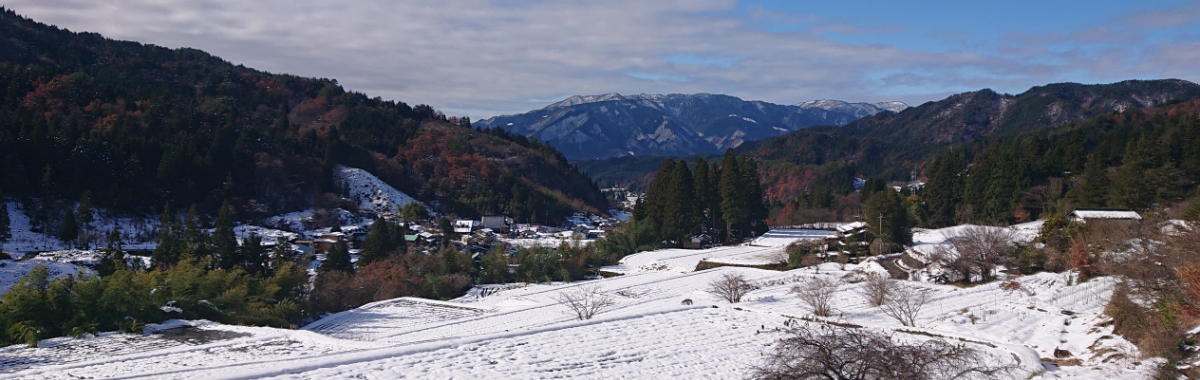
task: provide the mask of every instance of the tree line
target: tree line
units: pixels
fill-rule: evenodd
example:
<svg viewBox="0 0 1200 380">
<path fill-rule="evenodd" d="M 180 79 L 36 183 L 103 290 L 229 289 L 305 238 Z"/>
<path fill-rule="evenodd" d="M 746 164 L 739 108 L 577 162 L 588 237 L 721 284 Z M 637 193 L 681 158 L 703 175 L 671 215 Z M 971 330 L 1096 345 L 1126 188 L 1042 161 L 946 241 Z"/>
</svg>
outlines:
<svg viewBox="0 0 1200 380">
<path fill-rule="evenodd" d="M 650 185 L 645 197 L 638 199 L 632 217 L 635 223 L 644 223 L 650 232 L 673 245 L 680 245 L 696 234 L 708 234 L 717 241 L 728 242 L 765 232 L 767 212 L 756 160 L 746 156 L 736 157 L 730 149 L 724 155 L 720 165 L 710 164 L 702 158 L 696 158 L 693 171 L 685 161 L 664 160 Z"/>
<path fill-rule="evenodd" d="M 1200 123 L 1197 119 L 1193 103 L 1105 115 L 1054 128 L 1001 138 L 984 139 L 961 149 L 946 151 L 928 166 L 928 183 L 921 195 L 927 210 L 927 218 L 919 222 L 922 226 L 941 227 L 963 223 L 995 223 L 1004 224 L 1028 221 L 1082 207 L 1100 207 L 1142 210 L 1156 204 L 1180 203 L 1196 195 L 1196 178 L 1200 178 L 1200 151 L 1194 148 L 1200 141 Z"/>
</svg>

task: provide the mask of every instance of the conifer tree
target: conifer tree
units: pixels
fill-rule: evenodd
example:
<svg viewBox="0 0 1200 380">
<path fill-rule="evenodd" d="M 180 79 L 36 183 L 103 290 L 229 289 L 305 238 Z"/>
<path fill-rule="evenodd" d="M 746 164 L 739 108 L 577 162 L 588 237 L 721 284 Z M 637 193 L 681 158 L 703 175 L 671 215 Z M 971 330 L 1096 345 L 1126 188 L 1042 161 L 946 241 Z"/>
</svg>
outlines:
<svg viewBox="0 0 1200 380">
<path fill-rule="evenodd" d="M 180 257 L 203 258 L 212 258 L 212 250 L 209 243 L 209 235 L 202 229 L 200 217 L 196 205 L 192 204 L 184 219 L 184 223 L 180 231 L 182 238 L 180 238 L 181 250 Z"/>
<path fill-rule="evenodd" d="M 749 217 L 745 203 L 746 197 L 742 195 L 745 186 L 737 158 L 733 155 L 732 150 L 727 150 L 723 158 L 721 169 L 721 178 L 719 183 L 721 198 L 721 207 L 722 215 L 726 225 L 725 229 L 730 240 L 744 236 L 744 227 Z"/>
<path fill-rule="evenodd" d="M 122 246 L 119 227 L 114 227 L 112 231 L 108 234 L 107 241 L 107 246 L 104 251 L 98 270 L 98 274 L 102 277 L 108 276 L 115 272 L 121 268 L 126 268 L 125 255 Z"/>
<path fill-rule="evenodd" d="M 693 185 L 694 179 L 685 161 L 679 160 L 672 171 L 669 184 L 662 200 L 663 204 L 662 235 L 667 238 L 681 243 L 695 231 L 699 223 L 697 216 L 697 203 Z"/>
<path fill-rule="evenodd" d="M 714 163 L 709 166 L 709 178 L 710 194 L 712 198 L 708 200 L 711 202 L 709 206 L 713 213 L 711 217 L 712 221 L 712 228 L 714 229 L 713 238 L 719 241 L 725 241 L 728 237 L 728 230 L 724 228 L 726 225 L 722 211 L 722 202 L 723 202 L 720 184 L 722 176 L 720 167 Z"/>
<path fill-rule="evenodd" d="M 703 230 L 708 231 L 714 228 L 715 219 L 720 207 L 716 186 L 711 181 L 711 177 L 708 164 L 703 158 L 697 158 L 694 166 L 693 177 L 694 186 L 698 208 L 698 216 L 702 219 L 701 223 Z"/>
<path fill-rule="evenodd" d="M 668 195 L 671 191 L 671 187 L 674 177 L 673 173 L 676 165 L 673 159 L 667 158 L 661 165 L 654 178 L 651 182 L 644 202 L 644 206 L 647 220 L 651 223 L 651 227 L 658 235 L 662 236 L 662 228 L 665 215 L 665 209 Z"/>
<path fill-rule="evenodd" d="M 10 220 L 7 203 L 0 196 L 0 243 L 7 242 L 11 237 L 11 233 Z"/>
<path fill-rule="evenodd" d="M 293 257 L 293 253 L 289 242 L 283 237 L 281 236 L 277 238 L 275 246 L 271 249 L 271 263 L 272 261 L 271 269 L 280 268 L 284 262 L 285 263 L 292 261 Z"/>
<path fill-rule="evenodd" d="M 643 201 L 644 196 L 636 199 L 633 211 L 631 216 L 633 221 L 640 221 L 644 220 L 647 216 L 646 208 Z"/>
<path fill-rule="evenodd" d="M 888 187 L 883 190 L 873 193 L 864 205 L 863 216 L 869 227 L 868 233 L 880 238 L 887 243 L 903 245 L 911 243 L 911 235 L 907 210 L 904 208 L 898 193 Z"/>
<path fill-rule="evenodd" d="M 64 216 L 58 232 L 58 238 L 65 243 L 73 243 L 78 237 L 78 226 L 76 222 L 73 210 L 68 209 Z"/>
<path fill-rule="evenodd" d="M 764 221 L 770 216 L 765 201 L 765 194 L 762 188 L 757 162 L 747 155 L 739 165 L 743 173 L 744 195 L 746 199 L 744 202 L 747 208 L 747 215 L 750 228 L 757 234 L 765 233 L 768 229 Z"/>
<path fill-rule="evenodd" d="M 860 195 L 860 203 L 865 203 L 867 199 L 869 199 L 872 194 L 876 192 L 881 191 L 887 188 L 886 181 L 880 178 L 872 177 L 866 179 L 863 186 L 859 191 Z"/>
<path fill-rule="evenodd" d="M 179 232 L 180 228 L 178 220 L 172 215 L 169 205 L 164 205 L 163 213 L 160 218 L 157 236 L 157 245 L 152 254 L 151 264 L 155 268 L 168 268 L 175 265 L 178 262 L 180 253 L 183 247 Z"/>
<path fill-rule="evenodd" d="M 252 233 L 244 239 L 239 249 L 242 261 L 240 264 L 248 273 L 253 274 L 263 273 L 266 269 L 268 260 L 266 253 L 261 243 L 263 239 L 258 235 Z"/>
<path fill-rule="evenodd" d="M 1083 178 L 1083 183 L 1078 187 L 1071 190 L 1070 197 L 1077 202 L 1077 206 L 1086 207 L 1102 207 L 1106 204 L 1105 200 L 1110 181 L 1101 158 L 1099 154 L 1093 153 L 1089 157 L 1087 162 L 1084 167 Z"/>
<path fill-rule="evenodd" d="M 395 249 L 395 239 L 392 224 L 381 218 L 372 224 L 363 244 L 363 249 L 359 256 L 357 266 L 364 267 L 373 262 L 386 258 L 391 251 Z"/>
<path fill-rule="evenodd" d="M 320 272 L 340 271 L 353 273 L 354 269 L 351 260 L 348 248 L 345 242 L 339 242 L 326 254 L 326 258 L 320 268 Z"/>
<path fill-rule="evenodd" d="M 77 224 L 82 232 L 84 243 L 90 245 L 90 234 L 91 224 L 94 220 L 94 206 L 90 190 L 85 190 L 82 194 L 75 212 Z"/>
<path fill-rule="evenodd" d="M 956 207 L 961 201 L 962 188 L 963 184 L 961 175 L 965 167 L 965 161 L 961 154 L 952 151 L 948 151 L 932 163 L 928 176 L 928 181 L 924 189 L 924 201 L 928 207 L 929 213 L 929 226 L 937 228 L 949 226 L 955 224 L 955 213 Z"/>
<path fill-rule="evenodd" d="M 239 254 L 237 240 L 233 230 L 233 220 L 232 209 L 226 201 L 218 211 L 218 216 L 212 236 L 213 249 L 218 261 L 220 269 L 230 269 L 237 265 L 243 261 Z"/>
<path fill-rule="evenodd" d="M 1108 204 L 1118 207 L 1140 209 L 1152 200 L 1150 190 L 1146 180 L 1145 170 L 1147 169 L 1148 154 L 1134 140 L 1128 142 L 1121 166 L 1118 170 L 1107 195 Z"/>
</svg>

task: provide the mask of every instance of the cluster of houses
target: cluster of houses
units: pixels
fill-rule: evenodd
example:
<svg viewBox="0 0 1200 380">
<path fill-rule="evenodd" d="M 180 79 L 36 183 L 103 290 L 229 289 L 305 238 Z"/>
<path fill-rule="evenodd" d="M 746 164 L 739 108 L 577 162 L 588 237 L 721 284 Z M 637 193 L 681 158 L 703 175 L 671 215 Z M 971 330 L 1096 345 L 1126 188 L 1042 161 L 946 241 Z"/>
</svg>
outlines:
<svg viewBox="0 0 1200 380">
<path fill-rule="evenodd" d="M 458 219 L 454 221 L 454 230 L 461 238 L 462 243 L 473 245 L 494 243 L 497 239 L 537 239 L 546 238 L 569 239 L 579 239 L 584 240 L 602 238 L 616 227 L 619 221 L 614 218 L 606 218 L 594 215 L 575 214 L 569 221 L 569 227 L 559 227 L 525 223 L 516 223 L 510 218 L 502 216 L 484 216 L 480 220 Z"/>
<path fill-rule="evenodd" d="M 453 231 L 457 238 L 449 242 L 459 248 L 474 251 L 485 251 L 498 242 L 513 239 L 532 239 L 553 238 L 565 240 L 575 239 L 586 240 L 604 237 L 616 227 L 619 222 L 616 218 L 608 218 L 592 215 L 577 214 L 568 221 L 568 227 L 559 227 L 536 224 L 517 223 L 511 218 L 498 215 L 490 215 L 477 219 L 456 219 L 453 223 Z M 360 251 L 366 239 L 368 228 L 356 226 L 345 226 L 338 232 L 323 230 L 311 233 L 308 237 L 297 237 L 290 240 L 293 248 L 303 255 L 313 255 L 326 253 L 339 243 L 346 243 L 352 255 Z M 404 236 L 407 243 L 436 250 L 443 240 L 443 233 L 435 227 L 412 224 L 408 227 L 412 233 Z"/>
</svg>

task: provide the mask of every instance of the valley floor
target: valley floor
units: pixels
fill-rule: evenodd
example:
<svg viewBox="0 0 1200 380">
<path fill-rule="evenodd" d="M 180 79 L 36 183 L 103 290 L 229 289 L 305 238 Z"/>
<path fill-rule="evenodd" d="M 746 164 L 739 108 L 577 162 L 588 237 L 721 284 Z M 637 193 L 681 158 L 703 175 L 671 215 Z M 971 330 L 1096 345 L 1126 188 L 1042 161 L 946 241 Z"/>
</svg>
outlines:
<svg viewBox="0 0 1200 380">
<path fill-rule="evenodd" d="M 1137 348 L 1112 333 L 1111 321 L 1102 313 L 1116 281 L 1102 277 L 1075 285 L 1068 274 L 1045 273 L 1017 278 L 1020 290 L 1003 290 L 998 282 L 970 287 L 908 282 L 931 295 L 914 327 L 904 327 L 875 308 L 867 307 L 859 293 L 865 273 L 881 269 L 874 263 L 844 266 L 834 263 L 784 272 L 737 267 L 692 271 L 700 259 L 755 257 L 782 250 L 782 246 L 744 246 L 696 250 L 663 250 L 633 255 L 609 270 L 626 274 L 600 280 L 569 283 L 489 285 L 473 288 L 466 296 L 447 302 L 405 298 L 382 301 L 324 318 L 297 330 L 231 326 L 202 321 L 171 321 L 143 335 L 108 333 L 84 339 L 58 338 L 41 341 L 38 348 L 0 347 L 0 378 L 289 378 L 378 378 L 473 378 L 743 378 L 783 334 L 784 325 L 811 327 L 823 321 L 853 324 L 890 333 L 900 340 L 945 339 L 979 348 L 994 359 L 1018 364 L 1011 378 L 1081 379 L 1146 377 L 1160 361 L 1140 360 Z M 833 276 L 845 281 L 834 297 L 836 318 L 815 318 L 789 289 L 813 276 Z M 598 283 L 617 303 L 591 320 L 581 321 L 553 299 L 561 292 Z M 759 287 L 737 304 L 728 303 L 705 291 L 709 283 L 726 273 L 740 273 Z M 1079 364 L 1059 367 L 1043 360 L 1054 358 L 1062 364 L 1077 359 Z"/>
</svg>

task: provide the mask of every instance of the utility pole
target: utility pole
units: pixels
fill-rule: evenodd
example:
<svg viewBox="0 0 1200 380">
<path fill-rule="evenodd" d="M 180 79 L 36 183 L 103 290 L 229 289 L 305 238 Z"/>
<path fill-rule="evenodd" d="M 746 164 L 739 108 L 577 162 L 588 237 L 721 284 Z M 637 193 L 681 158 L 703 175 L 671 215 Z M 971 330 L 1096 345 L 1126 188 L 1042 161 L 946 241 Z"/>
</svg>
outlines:
<svg viewBox="0 0 1200 380">
<path fill-rule="evenodd" d="M 881 240 L 882 238 L 882 219 L 884 218 L 884 214 L 881 212 L 878 218 L 879 221 L 877 227 L 877 235 Z"/>
</svg>

